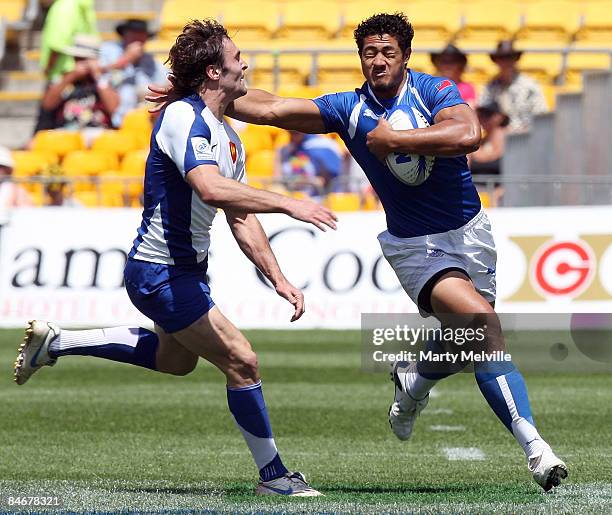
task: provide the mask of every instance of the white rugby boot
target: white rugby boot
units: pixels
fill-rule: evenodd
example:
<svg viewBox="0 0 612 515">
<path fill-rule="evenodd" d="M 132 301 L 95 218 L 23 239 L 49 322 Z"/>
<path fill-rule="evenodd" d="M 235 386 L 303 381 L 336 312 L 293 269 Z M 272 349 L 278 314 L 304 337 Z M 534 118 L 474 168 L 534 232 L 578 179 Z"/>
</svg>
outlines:
<svg viewBox="0 0 612 515">
<path fill-rule="evenodd" d="M 38 320 L 31 320 L 25 331 L 24 342 L 19 346 L 17 359 L 14 364 L 14 380 L 19 385 L 25 384 L 31 376 L 43 366 L 54 366 L 57 360 L 49 355 L 49 343 L 60 334 L 61 329 L 54 323 Z"/>
<path fill-rule="evenodd" d="M 414 424 L 421 411 L 427 406 L 429 399 L 429 394 L 424 398 L 420 400 L 412 398 L 405 388 L 406 383 L 405 378 L 405 374 L 416 372 L 416 362 L 396 362 L 392 364 L 391 379 L 395 385 L 395 392 L 394 401 L 390 407 L 388 416 L 391 428 L 397 438 L 404 441 L 409 439 L 412 433 Z"/>
<path fill-rule="evenodd" d="M 303 474 L 299 472 L 288 473 L 278 478 L 267 481 L 260 481 L 257 486 L 255 491 L 256 495 L 281 495 L 301 497 L 321 496 L 323 494 L 309 486 Z"/>
<path fill-rule="evenodd" d="M 555 455 L 550 447 L 548 446 L 543 448 L 541 453 L 528 458 L 528 467 L 534 479 L 546 492 L 560 485 L 561 481 L 568 477 L 568 470 L 566 464 L 559 458 Z"/>
</svg>

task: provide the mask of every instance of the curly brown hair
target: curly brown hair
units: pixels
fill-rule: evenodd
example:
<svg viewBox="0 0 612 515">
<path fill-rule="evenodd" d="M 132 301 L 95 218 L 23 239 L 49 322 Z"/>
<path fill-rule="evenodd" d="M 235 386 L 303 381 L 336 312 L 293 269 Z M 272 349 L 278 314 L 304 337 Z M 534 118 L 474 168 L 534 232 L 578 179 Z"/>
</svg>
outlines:
<svg viewBox="0 0 612 515">
<path fill-rule="evenodd" d="M 403 54 L 407 49 L 411 48 L 411 43 L 414 36 L 414 31 L 411 24 L 403 13 L 397 12 L 392 14 L 386 13 L 376 14 L 362 21 L 357 27 L 354 32 L 354 38 L 357 44 L 360 54 L 362 52 L 364 41 L 367 36 L 388 34 L 396 38 Z"/>
<path fill-rule="evenodd" d="M 224 39 L 229 37 L 225 28 L 212 18 L 202 20 L 193 20 L 184 27 L 182 32 L 177 38 L 175 43 L 170 50 L 166 63 L 169 63 L 173 77 L 173 83 L 177 93 L 186 95 L 199 92 L 206 79 L 206 68 L 210 65 L 223 66 L 223 47 Z"/>
</svg>

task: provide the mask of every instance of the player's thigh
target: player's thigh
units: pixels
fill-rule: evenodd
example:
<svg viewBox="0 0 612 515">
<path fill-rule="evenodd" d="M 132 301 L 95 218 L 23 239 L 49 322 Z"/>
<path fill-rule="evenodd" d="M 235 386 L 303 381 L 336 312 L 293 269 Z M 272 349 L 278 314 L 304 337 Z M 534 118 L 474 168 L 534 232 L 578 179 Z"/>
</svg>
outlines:
<svg viewBox="0 0 612 515">
<path fill-rule="evenodd" d="M 251 345 L 241 332 L 223 315 L 216 305 L 188 327 L 172 334 L 175 339 L 188 350 L 212 363 L 225 373 L 228 379 L 228 384 L 239 386 L 250 384 L 259 380 L 256 355 L 252 350 Z"/>
<path fill-rule="evenodd" d="M 456 270 L 451 270 L 439 278 L 432 288 L 430 301 L 435 315 L 444 325 L 454 327 L 462 327 L 485 328 L 487 338 L 481 350 L 504 350 L 505 346 L 499 319 L 492 306 L 475 288 L 469 277 L 465 274 Z"/>
<path fill-rule="evenodd" d="M 177 375 L 186 375 L 195 369 L 197 362 L 199 356 L 185 347 L 171 334 L 166 333 L 160 326 L 156 324 L 155 329 L 159 342 L 156 357 L 156 368 L 161 372 Z"/>
</svg>

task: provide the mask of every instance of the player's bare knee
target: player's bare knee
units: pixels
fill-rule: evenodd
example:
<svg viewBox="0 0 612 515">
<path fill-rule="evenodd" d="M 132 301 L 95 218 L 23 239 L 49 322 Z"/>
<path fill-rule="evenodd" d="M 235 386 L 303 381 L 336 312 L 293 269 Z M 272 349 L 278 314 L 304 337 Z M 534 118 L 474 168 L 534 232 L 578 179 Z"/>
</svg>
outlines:
<svg viewBox="0 0 612 515">
<path fill-rule="evenodd" d="M 250 380 L 259 381 L 258 361 L 256 353 L 249 349 L 230 354 L 229 358 L 228 375 L 241 380 Z"/>
</svg>

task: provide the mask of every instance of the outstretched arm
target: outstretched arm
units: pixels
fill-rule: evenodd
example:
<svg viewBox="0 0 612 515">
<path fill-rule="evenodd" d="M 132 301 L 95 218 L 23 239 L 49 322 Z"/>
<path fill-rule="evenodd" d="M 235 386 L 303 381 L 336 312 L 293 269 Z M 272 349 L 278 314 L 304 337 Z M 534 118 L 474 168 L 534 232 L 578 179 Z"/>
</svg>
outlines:
<svg viewBox="0 0 612 515">
<path fill-rule="evenodd" d="M 318 107 L 311 99 L 280 97 L 263 90 L 255 89 L 249 89 L 246 95 L 234 101 L 229 107 L 227 111 L 228 116 L 235 118 L 248 123 L 277 126 L 284 129 L 298 131 L 306 133 L 325 133 L 326 129 Z"/>
<path fill-rule="evenodd" d="M 187 172 L 186 181 L 198 195 L 203 202 L 219 208 L 247 213 L 270 213 L 275 212 L 287 214 L 293 218 L 312 224 L 324 231 L 326 226 L 336 230 L 337 217 L 329 209 L 308 200 L 300 200 L 264 190 L 258 189 L 220 175 L 218 167 L 214 165 L 201 165 Z"/>
<path fill-rule="evenodd" d="M 268 238 L 255 215 L 226 210 L 226 217 L 231 230 L 239 246 L 243 252 L 271 283 L 279 295 L 289 301 L 296 308 L 290 322 L 292 322 L 300 318 L 304 312 L 304 296 L 300 290 L 291 285 L 281 271 L 275 256 L 269 244 Z"/>
<path fill-rule="evenodd" d="M 406 130 L 394 130 L 386 119 L 380 119 L 377 127 L 367 135 L 367 145 L 369 150 L 378 157 L 382 159 L 392 152 L 448 157 L 465 155 L 478 149 L 481 136 L 480 124 L 476 115 L 467 105 L 461 104 L 439 110 L 434 119 L 434 125 L 425 128 Z"/>
</svg>

